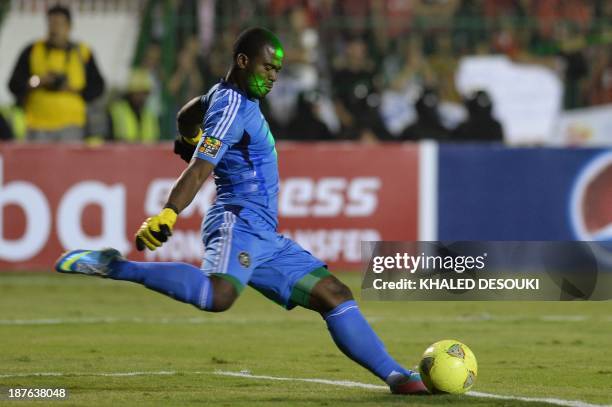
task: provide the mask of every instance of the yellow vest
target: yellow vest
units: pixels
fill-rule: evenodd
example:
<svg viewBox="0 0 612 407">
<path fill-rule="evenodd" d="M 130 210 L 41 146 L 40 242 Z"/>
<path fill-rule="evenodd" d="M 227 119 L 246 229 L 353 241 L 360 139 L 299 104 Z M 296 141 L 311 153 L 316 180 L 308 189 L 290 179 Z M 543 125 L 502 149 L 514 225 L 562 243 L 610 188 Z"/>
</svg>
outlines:
<svg viewBox="0 0 612 407">
<path fill-rule="evenodd" d="M 26 97 L 25 106 L 26 120 L 28 128 L 36 130 L 58 130 L 70 126 L 84 127 L 86 120 L 86 104 L 80 93 L 64 91 L 54 91 L 43 89 L 33 89 Z M 66 75 L 69 88 L 74 91 L 80 92 L 85 88 L 86 82 L 85 64 L 90 59 L 90 50 L 85 44 L 78 44 L 67 50 L 46 47 L 45 41 L 38 41 L 32 47 L 29 61 L 31 75 L 43 76 L 51 72 Z"/>
<path fill-rule="evenodd" d="M 160 136 L 160 132 L 158 120 L 151 110 L 145 107 L 141 113 L 140 122 L 129 104 L 126 100 L 121 99 L 112 103 L 109 109 L 111 117 L 115 139 L 128 142 L 142 142 L 149 143 L 156 142 Z"/>
<path fill-rule="evenodd" d="M 15 140 L 21 141 L 25 140 L 26 132 L 26 125 L 25 116 L 23 110 L 17 106 L 2 106 L 0 109 L 0 114 L 2 114 L 11 127 Z"/>
</svg>

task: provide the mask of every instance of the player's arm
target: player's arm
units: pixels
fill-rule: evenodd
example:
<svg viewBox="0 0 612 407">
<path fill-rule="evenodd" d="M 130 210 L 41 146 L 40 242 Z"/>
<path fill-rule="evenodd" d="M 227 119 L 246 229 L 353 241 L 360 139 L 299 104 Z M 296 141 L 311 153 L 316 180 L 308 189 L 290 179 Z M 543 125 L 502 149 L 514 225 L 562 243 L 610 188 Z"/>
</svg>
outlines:
<svg viewBox="0 0 612 407">
<path fill-rule="evenodd" d="M 201 130 L 200 126 L 204 113 L 202 106 L 201 97 L 196 97 L 191 100 L 181 108 L 177 115 L 177 125 L 179 134 L 174 144 L 174 153 L 180 156 L 185 162 L 190 162 L 196 147 L 201 137 Z"/>
<path fill-rule="evenodd" d="M 196 99 L 191 101 L 181 109 L 179 124 L 179 129 L 182 138 L 184 135 L 191 136 L 197 132 L 200 136 L 200 140 L 188 166 L 178 179 L 172 189 L 166 205 L 160 214 L 146 220 L 139 230 L 136 236 L 137 249 L 142 250 L 146 247 L 153 250 L 162 245 L 170 235 L 178 214 L 191 202 L 205 181 L 228 149 L 240 140 L 244 132 L 244 127 L 241 111 L 242 99 L 238 93 L 224 95 L 216 104 L 216 108 L 207 111 L 207 116 L 203 126 L 207 132 L 207 136 L 202 136 L 200 128 L 201 113 L 196 105 L 200 105 L 200 100 Z"/>
<path fill-rule="evenodd" d="M 32 87 L 30 83 L 31 72 L 29 60 L 30 60 L 30 54 L 33 46 L 30 45 L 24 49 L 20 55 L 13 71 L 9 83 L 9 88 L 15 97 L 19 105 L 21 105 L 25 102 L 25 98 L 28 92 Z"/>
<path fill-rule="evenodd" d="M 92 52 L 90 51 L 89 58 L 85 65 L 85 69 L 86 81 L 84 89 L 80 93 L 84 100 L 88 102 L 93 100 L 99 97 L 104 92 L 105 86 L 105 82 L 98 68 L 96 61 Z"/>
<path fill-rule="evenodd" d="M 209 161 L 198 159 L 192 159 L 188 167 L 183 172 L 174 185 L 170 193 L 167 203 L 165 207 L 174 209 L 177 214 L 190 204 L 206 180 L 214 169 L 214 165 Z"/>
<path fill-rule="evenodd" d="M 172 234 L 172 230 L 178 215 L 182 210 L 190 204 L 202 186 L 205 181 L 210 175 L 214 168 L 214 164 L 208 161 L 200 159 L 193 159 L 174 184 L 164 209 L 157 215 L 146 219 L 136 234 L 136 246 L 139 251 L 144 250 L 145 247 L 151 250 L 154 250 L 162 245 Z"/>
</svg>

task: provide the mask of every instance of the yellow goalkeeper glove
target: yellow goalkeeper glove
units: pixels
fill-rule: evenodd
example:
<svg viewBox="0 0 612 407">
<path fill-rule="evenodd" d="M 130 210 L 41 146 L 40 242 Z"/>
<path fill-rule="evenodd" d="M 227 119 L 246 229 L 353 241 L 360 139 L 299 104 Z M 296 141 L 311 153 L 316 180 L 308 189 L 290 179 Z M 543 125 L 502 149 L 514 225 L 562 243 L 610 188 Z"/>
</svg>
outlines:
<svg viewBox="0 0 612 407">
<path fill-rule="evenodd" d="M 153 251 L 159 247 L 168 240 L 168 237 L 172 235 L 172 229 L 177 219 L 178 215 L 176 211 L 170 208 L 164 208 L 159 214 L 152 217 L 147 218 L 143 223 L 135 236 L 137 249 L 141 251 L 145 249 L 145 247 Z"/>
</svg>

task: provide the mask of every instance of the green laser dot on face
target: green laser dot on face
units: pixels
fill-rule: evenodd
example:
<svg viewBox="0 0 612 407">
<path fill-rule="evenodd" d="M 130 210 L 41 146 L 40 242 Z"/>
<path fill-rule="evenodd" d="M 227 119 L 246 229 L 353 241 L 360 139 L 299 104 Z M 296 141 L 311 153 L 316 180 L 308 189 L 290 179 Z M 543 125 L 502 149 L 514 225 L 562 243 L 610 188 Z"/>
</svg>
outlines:
<svg viewBox="0 0 612 407">
<path fill-rule="evenodd" d="M 257 74 L 253 74 L 249 79 L 249 87 L 251 91 L 255 96 L 259 97 L 264 95 L 267 93 L 266 82 L 262 75 Z"/>
</svg>

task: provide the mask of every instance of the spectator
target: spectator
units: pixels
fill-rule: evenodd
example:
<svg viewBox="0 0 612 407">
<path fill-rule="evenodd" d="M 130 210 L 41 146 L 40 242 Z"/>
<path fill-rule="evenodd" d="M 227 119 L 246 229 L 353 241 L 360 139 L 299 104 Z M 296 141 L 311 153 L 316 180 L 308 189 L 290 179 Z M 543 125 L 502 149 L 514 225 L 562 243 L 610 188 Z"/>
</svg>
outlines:
<svg viewBox="0 0 612 407">
<path fill-rule="evenodd" d="M 399 60 L 399 68 L 395 74 L 391 69 L 388 75 L 391 88 L 399 90 L 404 90 L 414 86 L 422 87 L 426 83 L 433 81 L 434 75 L 428 60 L 423 56 L 421 38 L 417 35 L 412 35 L 410 39 L 401 44 L 403 52 Z"/>
<path fill-rule="evenodd" d="M 481 90 L 476 92 L 464 102 L 468 111 L 469 116 L 467 120 L 460 124 L 453 132 L 452 140 L 454 141 L 503 142 L 503 130 L 500 122 L 495 119 L 492 115 L 492 111 L 493 107 L 492 102 L 487 92 Z"/>
<path fill-rule="evenodd" d="M 199 49 L 196 37 L 191 37 L 179 52 L 178 57 L 178 64 L 173 74 L 168 82 L 168 90 L 173 97 L 176 103 L 182 104 L 196 96 L 201 95 L 204 84 L 198 61 L 199 57 Z"/>
<path fill-rule="evenodd" d="M 77 141 L 83 139 L 86 120 L 86 103 L 100 96 L 104 89 L 104 82 L 99 72 L 91 49 L 84 43 L 70 41 L 71 15 L 70 10 L 62 6 L 54 6 L 47 11 L 48 37 L 27 46 L 22 52 L 18 60 L 9 83 L 9 88 L 25 111 L 29 140 L 44 141 Z"/>
<path fill-rule="evenodd" d="M 418 99 L 415 104 L 415 109 L 417 113 L 417 121 L 406 128 L 401 134 L 400 139 L 405 140 L 416 141 L 426 139 L 431 139 L 439 141 L 443 141 L 448 140 L 449 132 L 441 123 L 439 112 L 439 97 L 436 91 L 430 88 L 425 88 Z"/>
<path fill-rule="evenodd" d="M 147 100 L 153 86 L 152 80 L 148 72 L 143 69 L 134 69 L 131 73 L 128 83 L 127 90 L 124 97 L 112 103 L 109 108 L 110 122 L 110 130 L 111 139 L 118 141 L 132 142 L 141 142 L 150 143 L 158 141 L 160 134 L 158 115 L 147 105 Z"/>
<path fill-rule="evenodd" d="M 564 99 L 563 106 L 566 110 L 584 106 L 583 97 L 583 83 L 589 72 L 589 66 L 584 51 L 586 40 L 580 33 L 573 30 L 567 24 L 562 27 L 561 31 L 560 52 L 559 56 L 563 62 L 564 80 Z"/>
<path fill-rule="evenodd" d="M 302 92 L 298 97 L 296 112 L 298 112 L 289 123 L 283 138 L 302 141 L 332 140 L 333 136 L 325 123 L 319 117 L 319 105 L 317 99 L 317 94 L 313 92 Z"/>
<path fill-rule="evenodd" d="M 609 48 L 602 48 L 596 51 L 594 61 L 593 74 L 588 89 L 587 95 L 591 104 L 605 104 L 612 103 L 612 50 Z"/>
<path fill-rule="evenodd" d="M 311 92 L 321 87 L 320 81 L 319 70 L 323 71 L 323 66 L 319 65 L 323 58 L 318 58 L 319 46 L 318 32 L 311 27 L 311 21 L 307 9 L 300 5 L 295 5 L 285 12 L 286 18 L 278 19 L 283 22 L 278 25 L 283 28 L 276 29 L 285 48 L 283 75 L 280 75 L 275 85 L 275 97 L 268 99 L 271 116 L 277 123 L 284 127 L 288 126 L 294 116 L 302 114 L 297 107 L 300 94 L 306 92 Z"/>
<path fill-rule="evenodd" d="M 141 65 L 149 74 L 152 81 L 152 87 L 148 99 L 147 104 L 155 113 L 158 117 L 162 115 L 162 90 L 164 77 L 161 62 L 161 56 L 162 54 L 161 45 L 158 40 L 153 40 L 148 45 Z"/>
<path fill-rule="evenodd" d="M 348 139 L 356 139 L 366 141 L 378 138 L 387 139 L 388 135 L 378 112 L 380 101 L 380 96 L 375 85 L 375 73 L 374 64 L 368 56 L 366 43 L 360 38 L 351 38 L 346 47 L 345 58 L 340 62 L 341 66 L 333 72 L 332 84 L 334 91 L 334 104 L 336 112 L 341 124 L 341 138 Z"/>
<path fill-rule="evenodd" d="M 455 75 L 458 65 L 458 60 L 453 56 L 452 45 L 452 40 L 449 33 L 442 33 L 437 35 L 435 41 L 432 41 L 436 52 L 428 57 L 428 63 L 432 70 L 435 83 L 441 99 L 452 102 L 460 103 L 460 96 L 457 92 L 454 80 Z"/>
<path fill-rule="evenodd" d="M 336 23 L 342 36 L 356 38 L 365 38 L 368 34 L 369 22 L 371 17 L 372 11 L 370 6 L 371 0 L 354 0 L 350 1 L 334 1 L 334 14 L 332 17 Z"/>
<path fill-rule="evenodd" d="M 475 53 L 479 45 L 483 42 L 488 40 L 488 34 L 485 20 L 482 17 L 482 7 L 484 2 L 481 0 L 461 0 L 454 12 L 452 20 L 452 37 L 453 47 L 456 55 L 465 55 Z"/>
<path fill-rule="evenodd" d="M 505 54 L 511 59 L 518 60 L 523 56 L 523 50 L 520 41 L 519 35 L 513 24 L 505 23 L 501 28 L 493 33 L 491 43 L 492 51 L 497 54 Z"/>
<path fill-rule="evenodd" d="M 225 62 L 227 59 L 226 53 L 228 49 L 231 50 L 232 44 L 227 44 L 220 40 L 213 44 L 207 56 L 204 60 L 203 71 L 203 88 L 208 89 L 218 82 L 221 78 L 225 77 L 228 68 Z"/>
</svg>

